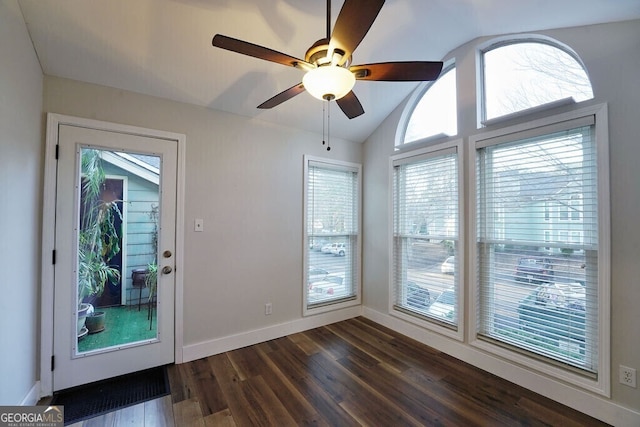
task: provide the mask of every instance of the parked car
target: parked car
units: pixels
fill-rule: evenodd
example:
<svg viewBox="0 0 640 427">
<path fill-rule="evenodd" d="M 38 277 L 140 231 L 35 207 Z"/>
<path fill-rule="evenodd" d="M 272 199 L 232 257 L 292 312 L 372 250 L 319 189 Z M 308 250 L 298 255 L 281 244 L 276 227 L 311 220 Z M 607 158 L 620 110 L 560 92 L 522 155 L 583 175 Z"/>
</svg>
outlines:
<svg viewBox="0 0 640 427">
<path fill-rule="evenodd" d="M 327 244 L 326 240 L 322 239 L 314 239 L 310 244 L 310 249 L 318 251 L 321 251 L 322 247 L 326 245 Z"/>
<path fill-rule="evenodd" d="M 433 316 L 437 318 L 442 318 L 443 320 L 452 321 L 455 315 L 456 299 L 455 289 L 451 287 L 444 290 L 436 299 L 429 308 L 428 313 Z"/>
<path fill-rule="evenodd" d="M 564 347 L 579 346 L 580 352 L 584 352 L 585 332 L 585 287 L 579 283 L 551 283 L 541 285 L 527 296 L 519 305 L 517 310 L 521 329 L 527 333 L 553 341 L 557 346 L 564 342 Z"/>
<path fill-rule="evenodd" d="M 345 243 L 334 243 L 331 248 L 331 253 L 337 256 L 345 256 L 346 251 L 346 247 Z"/>
<path fill-rule="evenodd" d="M 333 244 L 329 242 L 330 243 L 325 243 L 321 248 L 321 252 L 324 253 L 331 253 L 331 248 Z"/>
<path fill-rule="evenodd" d="M 518 260 L 515 276 L 516 281 L 534 284 L 540 284 L 552 282 L 554 278 L 553 263 L 549 258 L 539 257 L 523 257 Z"/>
<path fill-rule="evenodd" d="M 408 281 L 407 284 L 407 294 L 406 303 L 409 307 L 420 310 L 425 310 L 431 305 L 431 301 L 430 294 L 429 290 L 418 285 L 412 281 Z"/>
<path fill-rule="evenodd" d="M 333 282 L 327 281 L 321 280 L 323 281 L 314 282 L 309 285 L 309 295 L 314 294 L 327 295 L 332 296 L 334 293 L 334 288 L 336 284 Z"/>
<path fill-rule="evenodd" d="M 317 299 L 338 296 L 342 294 L 346 295 L 347 290 L 343 283 L 343 278 L 335 275 L 329 275 L 323 280 L 309 284 L 309 299 Z"/>
<path fill-rule="evenodd" d="M 332 282 L 338 285 L 342 285 L 344 282 L 344 274 L 338 273 L 336 274 L 330 274 L 326 276 L 323 280 L 330 282 Z"/>
<path fill-rule="evenodd" d="M 329 271 L 319 267 L 309 266 L 308 271 L 308 283 L 316 282 L 317 281 L 323 280 L 329 275 Z"/>
<path fill-rule="evenodd" d="M 441 273 L 446 274 L 454 274 L 455 270 L 455 256 L 449 256 L 441 265 Z"/>
</svg>

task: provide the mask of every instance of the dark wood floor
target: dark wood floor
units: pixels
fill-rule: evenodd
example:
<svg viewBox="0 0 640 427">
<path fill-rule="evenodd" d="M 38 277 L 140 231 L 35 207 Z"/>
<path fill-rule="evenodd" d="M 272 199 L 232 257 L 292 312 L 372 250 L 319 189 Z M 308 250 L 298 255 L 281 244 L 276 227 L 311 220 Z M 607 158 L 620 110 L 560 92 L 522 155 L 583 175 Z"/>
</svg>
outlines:
<svg viewBox="0 0 640 427">
<path fill-rule="evenodd" d="M 286 426 L 307 425 L 330 426 L 515 426 L 602 426 L 601 422 L 457 360 L 363 318 L 357 318 L 169 368 L 172 395 L 91 420 L 78 425 L 120 425 L 124 424 L 156 426 L 166 425 L 185 426 Z"/>
</svg>

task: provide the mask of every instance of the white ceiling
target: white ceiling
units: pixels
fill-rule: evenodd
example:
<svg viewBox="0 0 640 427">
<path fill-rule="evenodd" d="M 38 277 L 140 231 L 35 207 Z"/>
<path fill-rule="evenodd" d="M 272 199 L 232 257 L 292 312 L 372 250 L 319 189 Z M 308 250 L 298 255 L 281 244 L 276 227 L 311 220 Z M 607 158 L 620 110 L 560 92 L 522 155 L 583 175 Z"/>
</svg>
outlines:
<svg viewBox="0 0 640 427">
<path fill-rule="evenodd" d="M 118 88 L 229 112 L 318 133 L 322 133 L 322 103 L 307 94 L 302 94 L 271 110 L 257 110 L 256 106 L 276 94 L 300 82 L 303 74 L 299 70 L 211 47 L 212 36 L 218 33 L 251 42 L 300 58 L 312 43 L 325 36 L 325 0 L 19 0 L 23 15 L 45 74 Z M 479 36 L 530 31 L 640 18 L 640 0 L 387 0 L 375 23 L 353 55 L 353 64 L 406 60 L 440 60 L 452 49 Z M 365 140 L 398 104 L 406 97 L 417 84 L 359 81 L 354 89 L 366 113 L 352 120 L 347 119 L 333 102 L 331 111 L 331 136 L 359 142 Z M 332 10 L 334 22 L 344 1 L 334 0 Z"/>
</svg>

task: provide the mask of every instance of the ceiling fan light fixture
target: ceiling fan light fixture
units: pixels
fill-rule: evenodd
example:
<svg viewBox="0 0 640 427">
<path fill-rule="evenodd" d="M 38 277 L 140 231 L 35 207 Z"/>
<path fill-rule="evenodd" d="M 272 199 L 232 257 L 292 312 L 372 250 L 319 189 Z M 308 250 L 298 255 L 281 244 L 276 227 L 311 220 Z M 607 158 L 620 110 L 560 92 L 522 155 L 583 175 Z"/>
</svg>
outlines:
<svg viewBox="0 0 640 427">
<path fill-rule="evenodd" d="M 327 65 L 318 67 L 307 72 L 303 77 L 303 84 L 306 91 L 316 98 L 321 100 L 330 99 L 340 99 L 349 93 L 355 84 L 356 79 L 353 73 L 347 69 L 343 67 Z"/>
</svg>

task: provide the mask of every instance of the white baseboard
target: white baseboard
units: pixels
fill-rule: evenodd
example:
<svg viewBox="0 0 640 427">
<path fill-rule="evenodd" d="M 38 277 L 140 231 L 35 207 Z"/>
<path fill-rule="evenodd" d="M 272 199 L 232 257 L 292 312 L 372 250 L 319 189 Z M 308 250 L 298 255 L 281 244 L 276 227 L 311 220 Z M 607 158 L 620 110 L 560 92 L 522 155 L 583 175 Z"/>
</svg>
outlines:
<svg viewBox="0 0 640 427">
<path fill-rule="evenodd" d="M 232 350 L 256 344 L 288 335 L 356 317 L 362 315 L 361 306 L 357 306 L 293 320 L 289 322 L 273 325 L 267 327 L 194 344 L 184 346 L 182 352 L 183 362 L 187 362 Z"/>
<path fill-rule="evenodd" d="M 619 427 L 635 427 L 640 426 L 640 413 L 628 408 L 623 407 L 605 398 L 597 396 L 516 365 L 483 352 L 466 344 L 435 333 L 406 322 L 400 319 L 363 306 L 362 315 L 371 320 L 463 361 L 567 406 L 612 425 Z"/>
<path fill-rule="evenodd" d="M 32 387 L 27 394 L 22 400 L 19 405 L 22 406 L 35 406 L 40 398 L 40 383 L 38 380 Z"/>
</svg>

